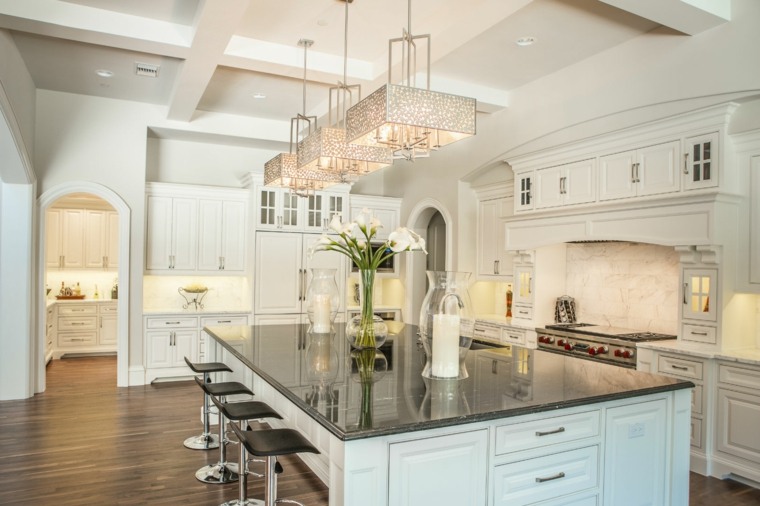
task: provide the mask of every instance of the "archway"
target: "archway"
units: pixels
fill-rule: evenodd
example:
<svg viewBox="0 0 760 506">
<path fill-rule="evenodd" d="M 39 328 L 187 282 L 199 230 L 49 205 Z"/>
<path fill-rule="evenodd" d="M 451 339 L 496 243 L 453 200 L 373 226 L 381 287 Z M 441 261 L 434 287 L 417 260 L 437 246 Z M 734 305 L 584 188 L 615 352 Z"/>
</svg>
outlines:
<svg viewBox="0 0 760 506">
<path fill-rule="evenodd" d="M 439 212 L 445 223 L 445 259 L 446 270 L 452 270 L 453 254 L 453 219 L 448 210 L 438 200 L 427 198 L 417 203 L 411 211 L 407 226 L 427 240 L 427 229 L 432 218 Z M 406 255 L 405 285 L 407 294 L 405 302 L 404 314 L 406 315 L 404 319 L 407 323 L 418 324 L 420 308 L 426 292 L 426 260 L 425 255 Z"/>
<path fill-rule="evenodd" d="M 112 206 L 118 213 L 119 233 L 119 261 L 118 270 L 119 286 L 117 336 L 117 386 L 128 386 L 129 342 L 129 302 L 130 258 L 129 254 L 130 234 L 130 209 L 124 200 L 117 194 L 105 186 L 96 183 L 81 181 L 74 181 L 60 184 L 41 195 L 38 201 L 39 230 L 38 243 L 39 253 L 38 257 L 37 300 L 37 309 L 38 329 L 42 329 L 37 337 L 38 345 L 36 384 L 35 391 L 45 391 L 45 354 L 44 350 L 46 305 L 45 290 L 46 269 L 45 256 L 46 225 L 44 217 L 48 208 L 60 198 L 73 193 L 89 193 L 102 199 Z"/>
</svg>

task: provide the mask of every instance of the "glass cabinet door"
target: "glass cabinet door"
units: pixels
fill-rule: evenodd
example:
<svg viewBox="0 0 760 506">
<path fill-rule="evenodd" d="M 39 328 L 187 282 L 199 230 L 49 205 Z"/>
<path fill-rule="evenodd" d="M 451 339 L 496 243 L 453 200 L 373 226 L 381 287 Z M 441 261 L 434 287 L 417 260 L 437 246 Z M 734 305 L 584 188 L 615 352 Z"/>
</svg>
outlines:
<svg viewBox="0 0 760 506">
<path fill-rule="evenodd" d="M 693 189 L 709 187 L 713 187 L 718 185 L 718 133 L 713 133 L 705 135 L 691 138 L 686 140 L 685 150 L 682 171 L 684 175 L 684 189 Z"/>
<path fill-rule="evenodd" d="M 713 269 L 684 269 L 683 274 L 683 319 L 693 319 L 715 321 L 716 317 L 717 270 Z"/>
</svg>

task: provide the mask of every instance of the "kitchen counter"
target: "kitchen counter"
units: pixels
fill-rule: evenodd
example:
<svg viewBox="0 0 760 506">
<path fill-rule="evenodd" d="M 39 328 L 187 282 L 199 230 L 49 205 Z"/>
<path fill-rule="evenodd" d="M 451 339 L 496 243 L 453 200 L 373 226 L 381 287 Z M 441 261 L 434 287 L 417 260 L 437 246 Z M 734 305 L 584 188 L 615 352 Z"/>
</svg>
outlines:
<svg viewBox="0 0 760 506">
<path fill-rule="evenodd" d="M 357 405 L 350 397 L 342 396 L 330 405 L 313 406 L 310 386 L 318 384 L 317 376 L 325 373 L 308 369 L 316 360 L 305 325 L 208 327 L 204 330 L 245 365 L 342 441 L 427 429 L 536 413 L 665 391 L 692 387 L 692 383 L 516 346 L 490 350 L 470 350 L 466 360 L 469 377 L 464 380 L 428 380 L 421 377 L 425 354 L 416 344 L 417 326 L 403 325 L 397 334 L 391 336 L 381 351 L 389 364 L 389 370 L 375 378 L 375 390 L 384 392 L 383 397 L 374 399 L 388 416 L 374 417 L 371 425 L 359 424 Z M 352 389 L 358 388 L 357 365 L 346 350 L 343 325 L 337 325 L 338 331 L 332 338 L 327 351 L 336 360 L 333 384 L 346 384 Z M 462 401 L 444 413 L 426 413 L 426 395 L 430 388 L 442 385 L 456 390 Z M 497 360 L 509 366 L 499 378 L 478 374 L 479 362 Z M 498 392 L 483 396 L 484 391 L 492 391 L 496 380 Z M 520 367 L 525 367 L 525 374 L 512 373 Z M 258 350 L 273 352 L 264 356 Z"/>
<path fill-rule="evenodd" d="M 721 350 L 717 350 L 713 347 L 696 344 L 688 343 L 676 340 L 669 341 L 658 341 L 637 343 L 637 348 L 650 349 L 658 351 L 669 351 L 701 358 L 722 360 L 752 365 L 760 365 L 760 349 L 756 348 L 745 348 Z"/>
<path fill-rule="evenodd" d="M 174 315 L 196 315 L 200 316 L 207 315 L 243 314 L 249 314 L 252 312 L 250 308 L 246 309 L 233 310 L 229 309 L 223 309 L 219 310 L 215 309 L 204 309 L 198 310 L 192 309 L 170 308 L 153 308 L 149 309 L 143 309 L 143 316 L 158 316 L 165 315 L 169 316 Z"/>
<path fill-rule="evenodd" d="M 516 346 L 485 350 L 470 350 L 465 361 L 469 375 L 463 380 L 432 380 L 421 377 L 425 356 L 417 341 L 417 327 L 398 324 L 366 370 L 372 369 L 362 380 L 356 356 L 350 353 L 340 324 L 333 335 L 309 335 L 306 325 L 204 327 L 215 343 L 208 360 L 227 362 L 236 377 L 252 387 L 257 399 L 274 406 L 284 419 L 268 421 L 274 427 L 295 427 L 308 437 L 321 453 L 299 455 L 329 487 L 329 505 L 387 506 L 403 503 L 402 498 L 417 498 L 416 504 L 495 504 L 523 504 L 528 497 L 560 504 L 582 499 L 590 504 L 646 503 L 687 506 L 688 498 L 689 430 L 692 383 Z M 627 488 L 626 483 L 647 483 L 648 487 Z"/>
</svg>

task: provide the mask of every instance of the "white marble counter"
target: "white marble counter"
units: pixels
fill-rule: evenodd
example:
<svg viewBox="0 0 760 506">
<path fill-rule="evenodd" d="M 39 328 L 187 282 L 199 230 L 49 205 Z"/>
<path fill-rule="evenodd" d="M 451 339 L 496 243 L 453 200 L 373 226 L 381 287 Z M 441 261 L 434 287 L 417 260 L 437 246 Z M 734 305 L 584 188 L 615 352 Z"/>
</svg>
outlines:
<svg viewBox="0 0 760 506">
<path fill-rule="evenodd" d="M 249 314 L 253 311 L 250 308 L 246 309 L 204 309 L 200 310 L 188 309 L 187 310 L 174 308 L 153 308 L 149 309 L 143 308 L 143 316 L 177 315 L 188 315 L 195 316 L 229 314 Z"/>
<path fill-rule="evenodd" d="M 714 359 L 729 361 L 751 365 L 760 365 L 760 348 L 746 348 L 717 350 L 713 347 L 703 346 L 674 340 L 672 341 L 660 341 L 644 342 L 636 344 L 638 348 L 649 349 L 660 351 L 669 351 L 701 358 Z"/>
<path fill-rule="evenodd" d="M 523 321 L 513 320 L 512 318 L 508 318 L 502 315 L 494 314 L 476 314 L 476 321 L 494 324 L 503 327 L 511 327 L 528 330 L 535 330 L 536 326 L 530 325 L 526 325 Z"/>
<path fill-rule="evenodd" d="M 117 302 L 118 299 L 80 299 L 64 299 L 66 300 L 51 299 L 47 298 L 46 301 L 46 307 L 49 307 L 54 304 L 66 304 L 89 303 L 108 303 Z"/>
</svg>

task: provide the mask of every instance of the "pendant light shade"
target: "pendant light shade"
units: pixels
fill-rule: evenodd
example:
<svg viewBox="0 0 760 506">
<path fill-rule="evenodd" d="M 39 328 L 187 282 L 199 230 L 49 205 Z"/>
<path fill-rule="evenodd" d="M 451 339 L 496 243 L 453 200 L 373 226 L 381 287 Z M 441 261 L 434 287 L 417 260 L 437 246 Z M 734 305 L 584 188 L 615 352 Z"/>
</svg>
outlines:
<svg viewBox="0 0 760 506">
<path fill-rule="evenodd" d="M 430 35 L 411 35 L 411 0 L 408 0 L 408 29 L 402 30 L 402 37 L 389 40 L 388 83 L 349 109 L 346 114 L 346 138 L 349 143 L 370 146 L 382 146 L 392 149 L 394 158 L 412 159 L 419 156 L 429 156 L 430 151 L 476 134 L 476 99 L 438 92 L 430 90 Z M 424 71 L 426 78 L 426 88 L 416 87 L 417 69 L 417 49 L 423 43 L 426 47 L 426 57 Z M 401 45 L 401 84 L 392 84 L 394 45 Z"/>
</svg>

